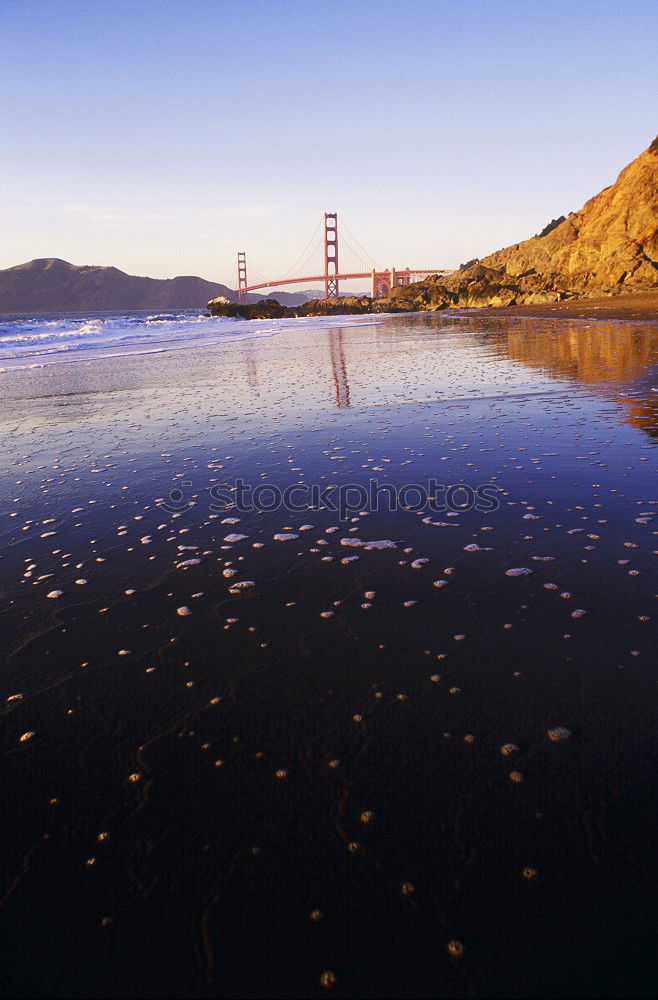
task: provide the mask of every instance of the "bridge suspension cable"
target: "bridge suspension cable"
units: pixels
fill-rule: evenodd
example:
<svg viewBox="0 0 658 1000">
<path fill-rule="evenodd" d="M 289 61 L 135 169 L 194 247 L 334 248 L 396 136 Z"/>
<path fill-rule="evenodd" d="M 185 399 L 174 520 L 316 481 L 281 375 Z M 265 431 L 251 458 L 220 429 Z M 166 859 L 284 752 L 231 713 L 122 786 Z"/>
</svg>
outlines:
<svg viewBox="0 0 658 1000">
<path fill-rule="evenodd" d="M 321 242 L 314 246 L 309 254 L 298 270 L 298 274 L 302 273 L 305 269 L 308 264 L 313 258 L 315 255 L 319 255 L 321 251 Z"/>
<path fill-rule="evenodd" d="M 358 252 L 344 233 L 341 233 L 341 244 L 346 245 L 356 259 L 362 266 L 366 270 L 372 270 L 372 265 Z M 345 269 L 349 271 L 350 267 Z"/>
<path fill-rule="evenodd" d="M 291 277 L 298 273 L 301 267 L 304 266 L 308 259 L 306 256 L 307 252 L 311 246 L 317 239 L 319 244 L 320 239 L 319 235 L 323 220 L 320 218 L 314 232 L 301 253 L 293 265 L 285 273 L 285 277 Z M 313 247 L 313 252 L 315 252 L 316 246 Z"/>
<path fill-rule="evenodd" d="M 340 243 L 344 245 L 365 270 L 353 270 L 348 267 L 339 267 L 339 248 L 338 215 L 334 213 L 326 213 L 309 240 L 301 254 L 284 278 L 268 280 L 249 262 L 249 273 L 256 276 L 257 282 L 248 281 L 246 255 L 243 251 L 238 254 L 238 301 L 244 302 L 248 292 L 274 288 L 282 285 L 325 282 L 325 297 L 336 297 L 339 293 L 339 282 L 367 279 L 372 279 L 372 295 L 376 297 L 399 284 L 406 284 L 430 274 L 446 274 L 451 272 L 444 267 L 397 270 L 393 267 L 382 270 L 375 258 L 367 251 L 345 223 L 341 221 Z M 311 270 L 317 271 L 311 276 L 300 276 L 319 249 L 321 251 L 322 269 L 312 266 Z M 323 233 L 317 235 L 323 224 Z"/>
<path fill-rule="evenodd" d="M 259 269 L 254 266 L 250 256 L 249 261 L 249 274 L 253 275 L 261 281 L 266 282 L 268 280 L 263 273 Z"/>
<path fill-rule="evenodd" d="M 319 256 L 322 245 L 322 236 L 320 235 L 315 242 L 306 256 L 306 257 L 296 268 L 296 274 L 301 274 L 316 254 Z M 295 276 L 292 274 L 288 274 L 289 278 Z"/>
<path fill-rule="evenodd" d="M 346 224 L 341 214 L 341 231 L 346 231 L 353 242 L 358 246 L 365 257 L 370 263 L 371 268 L 377 270 L 381 269 L 379 264 L 375 259 L 363 246 L 354 235 Z M 360 258 L 364 263 L 363 258 Z"/>
</svg>

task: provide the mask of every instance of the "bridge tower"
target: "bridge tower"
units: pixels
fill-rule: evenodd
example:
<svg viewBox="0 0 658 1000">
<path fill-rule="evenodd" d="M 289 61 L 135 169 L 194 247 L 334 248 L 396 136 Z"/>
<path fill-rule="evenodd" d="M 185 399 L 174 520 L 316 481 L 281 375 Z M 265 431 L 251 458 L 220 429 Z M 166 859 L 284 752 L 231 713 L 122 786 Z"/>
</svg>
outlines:
<svg viewBox="0 0 658 1000">
<path fill-rule="evenodd" d="M 411 284 L 411 272 L 409 268 L 402 271 L 397 271 L 394 267 L 387 271 L 381 271 L 372 270 L 371 275 L 371 298 L 377 298 L 382 297 L 391 289 L 398 286 Z"/>
<path fill-rule="evenodd" d="M 383 296 L 393 287 L 399 283 L 397 274 L 394 268 L 387 271 L 380 271 L 372 270 L 371 275 L 372 288 L 371 293 L 371 298 L 379 298 Z"/>
<path fill-rule="evenodd" d="M 246 252 L 238 252 L 238 303 L 246 303 L 247 299 L 247 294 L 246 290 L 248 285 L 247 278 Z"/>
<path fill-rule="evenodd" d="M 338 297 L 338 280 L 337 276 L 339 272 L 338 261 L 338 226 L 336 213 L 324 213 L 325 226 L 324 237 L 324 264 L 325 298 Z"/>
</svg>

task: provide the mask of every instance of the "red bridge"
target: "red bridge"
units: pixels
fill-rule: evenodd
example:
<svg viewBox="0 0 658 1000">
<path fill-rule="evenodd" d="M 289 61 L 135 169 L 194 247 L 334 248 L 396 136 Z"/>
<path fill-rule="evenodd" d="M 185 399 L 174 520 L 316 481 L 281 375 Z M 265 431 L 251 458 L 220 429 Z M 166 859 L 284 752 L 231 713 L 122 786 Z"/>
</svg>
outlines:
<svg viewBox="0 0 658 1000">
<path fill-rule="evenodd" d="M 238 253 L 237 269 L 238 277 L 238 302 L 245 302 L 248 293 L 289 285 L 318 282 L 324 282 L 325 298 L 337 297 L 339 293 L 339 281 L 369 279 L 371 283 L 370 293 L 373 298 L 382 297 L 390 288 L 400 285 L 407 285 L 431 275 L 445 275 L 451 273 L 450 269 L 439 267 L 422 268 L 380 269 L 354 237 L 341 237 L 361 264 L 367 263 L 362 254 L 371 261 L 373 266 L 366 270 L 340 270 L 338 251 L 338 217 L 336 213 L 324 213 L 324 232 L 315 241 L 322 226 L 321 221 L 302 254 L 286 277 L 271 281 L 264 280 L 250 284 L 247 277 L 246 253 L 242 251 Z M 300 276 L 298 272 L 306 268 L 321 246 L 323 249 L 324 268 L 323 273 Z M 353 242 L 360 248 L 361 253 L 354 247 Z M 312 249 L 307 253 L 312 244 Z"/>
</svg>

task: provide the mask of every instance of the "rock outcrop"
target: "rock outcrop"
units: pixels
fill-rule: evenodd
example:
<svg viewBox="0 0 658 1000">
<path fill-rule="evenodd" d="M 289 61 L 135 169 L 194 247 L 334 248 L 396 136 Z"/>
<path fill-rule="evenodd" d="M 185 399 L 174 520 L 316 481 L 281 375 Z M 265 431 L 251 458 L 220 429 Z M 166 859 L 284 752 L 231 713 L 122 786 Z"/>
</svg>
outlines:
<svg viewBox="0 0 658 1000">
<path fill-rule="evenodd" d="M 238 304 L 227 302 L 226 297 L 220 296 L 208 302 L 207 307 L 213 316 L 238 317 L 249 319 L 267 319 L 293 317 L 362 314 L 371 312 L 376 302 L 365 296 L 344 297 L 331 299 L 313 300 L 296 307 L 287 307 L 280 304 L 277 300 L 269 299 L 253 304 Z"/>
<path fill-rule="evenodd" d="M 520 278 L 531 273 L 542 275 L 558 289 L 582 292 L 614 291 L 622 288 L 658 286 L 658 137 L 651 146 L 621 171 L 615 183 L 590 199 L 579 212 L 573 213 L 545 236 L 537 237 L 492 254 L 482 261 L 487 267 L 503 270 L 508 276 Z"/>
<path fill-rule="evenodd" d="M 621 171 L 615 183 L 590 199 L 578 212 L 572 213 L 559 224 L 551 223 L 540 235 L 493 253 L 477 262 L 444 278 L 434 277 L 420 283 L 391 290 L 386 299 L 395 310 L 403 303 L 412 310 L 433 310 L 452 306 L 467 307 L 543 304 L 575 296 L 609 295 L 658 288 L 658 138 L 646 150 Z"/>
<path fill-rule="evenodd" d="M 240 304 L 233 302 L 229 302 L 225 296 L 219 296 L 207 302 L 207 308 L 213 316 L 250 319 L 271 319 L 297 315 L 297 309 L 284 306 L 274 299 L 265 299 L 259 302 L 250 304 Z"/>
</svg>

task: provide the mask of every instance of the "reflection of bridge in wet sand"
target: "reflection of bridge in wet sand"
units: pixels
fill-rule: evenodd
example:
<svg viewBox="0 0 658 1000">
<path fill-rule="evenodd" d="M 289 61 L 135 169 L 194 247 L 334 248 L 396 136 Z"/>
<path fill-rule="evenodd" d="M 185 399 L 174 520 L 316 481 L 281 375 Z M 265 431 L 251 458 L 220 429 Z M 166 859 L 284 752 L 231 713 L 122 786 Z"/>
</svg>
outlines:
<svg viewBox="0 0 658 1000">
<path fill-rule="evenodd" d="M 542 370 L 565 380 L 575 381 L 613 393 L 627 411 L 627 423 L 643 430 L 654 437 L 658 437 L 658 399 L 650 394 L 657 390 L 642 382 L 650 373 L 658 371 L 658 335 L 655 329 L 635 328 L 599 321 L 594 329 L 579 322 L 566 324 L 558 332 L 549 325 L 544 329 L 505 330 L 498 334 L 487 334 L 488 338 L 498 342 L 499 355 L 520 361 L 528 367 Z M 350 408 L 350 391 L 344 345 L 345 331 L 341 328 L 327 331 L 330 364 L 336 407 Z M 624 385 L 635 385 L 636 397 L 619 396 L 619 388 Z M 472 327 L 481 332 L 483 327 L 474 318 Z M 463 326 L 467 327 L 471 324 L 466 319 Z"/>
<path fill-rule="evenodd" d="M 328 330 L 329 350 L 336 403 L 337 408 L 346 408 L 350 406 L 350 398 L 349 387 L 343 342 L 343 330 Z"/>
<path fill-rule="evenodd" d="M 658 439 L 658 330 L 650 324 L 598 320 L 594 323 L 577 320 L 563 320 L 558 328 L 552 320 L 534 320 L 531 328 L 525 319 L 500 316 L 493 319 L 490 314 L 461 316 L 459 329 L 475 345 L 474 333 L 490 361 L 515 362 L 566 384 L 581 384 L 596 392 L 615 399 L 626 412 L 626 422 L 653 437 Z M 354 406 L 354 387 L 350 388 L 347 360 L 348 341 L 353 346 L 350 318 L 346 316 L 344 326 L 330 328 L 314 327 L 312 333 L 321 366 L 306 374 L 315 382 L 321 382 L 323 393 L 330 392 L 333 405 L 342 410 Z M 246 341 L 244 347 L 244 378 L 255 396 L 261 394 L 259 371 L 262 350 L 256 342 Z M 420 313 L 412 320 L 416 329 L 440 331 L 445 325 L 445 318 Z M 421 365 L 427 358 L 427 353 L 440 345 L 431 338 L 416 345 Z M 397 354 L 396 339 L 390 340 L 385 335 L 377 341 L 377 364 L 383 348 Z M 439 379 L 443 363 L 438 353 L 435 360 Z M 360 352 L 354 362 L 362 372 L 363 356 Z M 454 332 L 458 349 L 464 349 L 463 340 Z M 357 393 L 365 387 L 359 378 Z M 428 381 L 427 392 L 433 391 Z"/>
<path fill-rule="evenodd" d="M 335 404 L 338 408 L 348 408 L 350 404 L 350 394 L 343 338 L 344 334 L 343 329 L 331 329 L 326 331 L 330 366 Z M 246 342 L 244 351 L 245 377 L 248 386 L 255 394 L 259 396 L 258 381 L 258 352 L 252 342 Z"/>
</svg>

